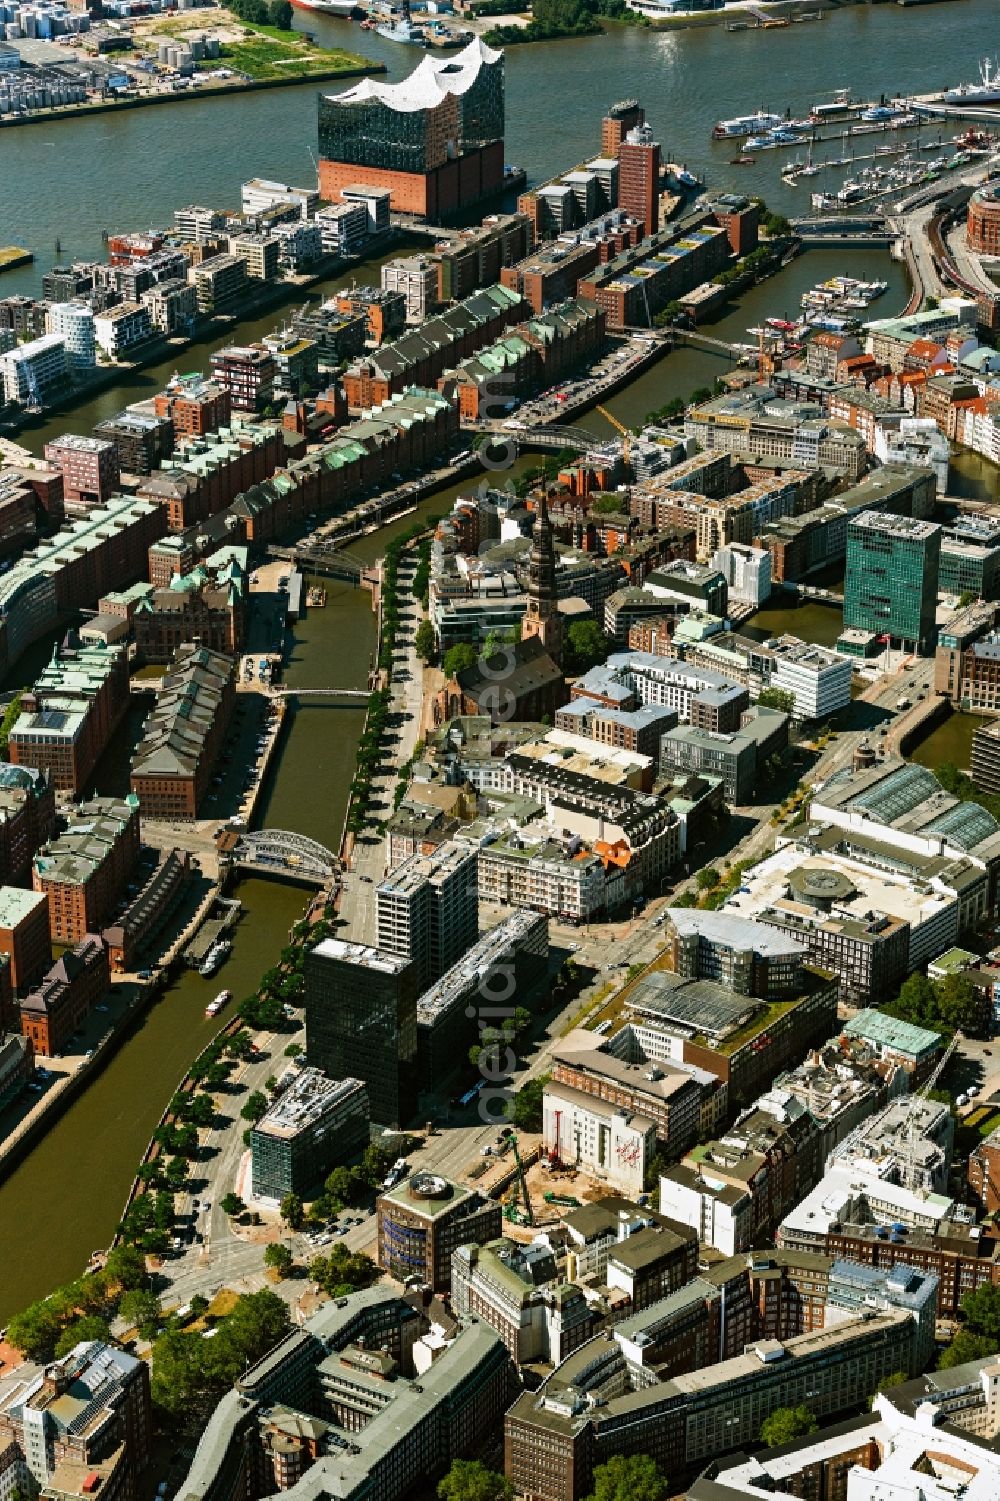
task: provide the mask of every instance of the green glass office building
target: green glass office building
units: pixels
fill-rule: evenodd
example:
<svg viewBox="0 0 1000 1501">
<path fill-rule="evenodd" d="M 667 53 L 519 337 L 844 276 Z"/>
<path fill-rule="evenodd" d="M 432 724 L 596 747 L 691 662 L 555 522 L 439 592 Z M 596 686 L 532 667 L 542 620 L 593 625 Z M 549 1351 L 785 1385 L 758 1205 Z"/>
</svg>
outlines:
<svg viewBox="0 0 1000 1501">
<path fill-rule="evenodd" d="M 930 522 L 865 510 L 848 525 L 843 617 L 845 627 L 874 633 L 926 655 L 935 645 L 935 613 L 941 541 L 940 527 Z"/>
</svg>

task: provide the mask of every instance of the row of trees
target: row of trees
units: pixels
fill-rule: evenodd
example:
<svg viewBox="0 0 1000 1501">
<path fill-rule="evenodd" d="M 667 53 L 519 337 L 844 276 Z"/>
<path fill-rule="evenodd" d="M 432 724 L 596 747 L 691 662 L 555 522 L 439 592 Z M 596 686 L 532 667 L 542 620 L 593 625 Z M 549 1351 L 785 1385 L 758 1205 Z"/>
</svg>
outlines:
<svg viewBox="0 0 1000 1501">
<path fill-rule="evenodd" d="M 638 1454 L 628 1456 L 618 1455 L 595 1468 L 593 1478 L 594 1489 L 585 1501 L 661 1501 L 669 1494 L 667 1481 L 650 1455 Z M 490 1469 L 479 1461 L 455 1460 L 436 1488 L 439 1501 L 513 1501 L 515 1490 L 513 1484 L 504 1476 Z"/>
<path fill-rule="evenodd" d="M 281 30 L 292 31 L 293 10 L 290 0 L 227 0 L 228 8 L 241 20 L 250 25 L 268 25 Z"/>
<path fill-rule="evenodd" d="M 109 1253 L 104 1268 L 58 1287 L 44 1299 L 33 1303 L 10 1319 L 6 1332 L 6 1340 L 30 1359 L 43 1363 L 71 1349 L 80 1339 L 105 1338 L 110 1322 L 120 1310 L 126 1294 L 141 1288 L 146 1280 L 145 1258 L 141 1252 L 131 1246 L 121 1246 Z"/>
</svg>

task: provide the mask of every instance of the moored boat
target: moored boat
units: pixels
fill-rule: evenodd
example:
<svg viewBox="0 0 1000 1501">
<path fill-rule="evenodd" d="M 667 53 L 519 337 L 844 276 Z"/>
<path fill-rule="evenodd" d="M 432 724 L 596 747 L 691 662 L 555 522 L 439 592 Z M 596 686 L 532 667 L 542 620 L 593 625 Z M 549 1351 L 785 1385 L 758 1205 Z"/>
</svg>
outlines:
<svg viewBox="0 0 1000 1501">
<path fill-rule="evenodd" d="M 205 1015 L 208 1017 L 213 1017 L 219 1013 L 232 998 L 232 993 L 229 989 L 224 989 L 206 1006 Z"/>
</svg>

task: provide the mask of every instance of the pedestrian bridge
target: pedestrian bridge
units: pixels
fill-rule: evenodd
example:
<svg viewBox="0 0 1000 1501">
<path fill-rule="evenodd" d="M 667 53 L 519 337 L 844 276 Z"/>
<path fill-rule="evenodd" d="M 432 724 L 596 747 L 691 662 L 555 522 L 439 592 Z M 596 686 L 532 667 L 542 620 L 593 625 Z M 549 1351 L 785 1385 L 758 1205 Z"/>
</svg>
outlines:
<svg viewBox="0 0 1000 1501">
<path fill-rule="evenodd" d="M 582 453 L 600 447 L 609 440 L 583 428 L 553 424 L 532 426 L 527 423 L 512 427 L 509 420 L 503 423 L 490 424 L 490 437 L 497 445 L 507 440 L 520 447 L 544 449 L 556 452 L 574 449 Z"/>
<path fill-rule="evenodd" d="M 230 856 L 231 862 L 242 867 L 282 873 L 315 881 L 321 884 L 335 876 L 339 869 L 340 863 L 338 858 L 318 842 L 295 832 L 268 828 L 242 833 Z"/>
<path fill-rule="evenodd" d="M 357 700 L 368 700 L 373 690 L 369 687 L 347 688 L 330 687 L 300 688 L 292 686 L 275 686 L 270 689 L 272 697 L 296 698 L 307 697 L 336 697 Z"/>
</svg>

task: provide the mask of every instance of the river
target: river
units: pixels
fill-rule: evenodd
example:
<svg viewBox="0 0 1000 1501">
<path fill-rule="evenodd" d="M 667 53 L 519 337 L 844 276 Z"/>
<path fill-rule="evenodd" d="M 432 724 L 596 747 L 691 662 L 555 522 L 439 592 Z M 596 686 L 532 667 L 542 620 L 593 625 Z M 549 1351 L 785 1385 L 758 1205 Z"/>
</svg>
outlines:
<svg viewBox="0 0 1000 1501">
<path fill-rule="evenodd" d="M 973 77 L 996 29 L 996 0 L 955 0 L 946 6 L 857 5 L 810 24 L 734 34 L 719 25 L 670 33 L 612 26 L 608 35 L 509 48 L 506 66 L 506 159 L 524 165 L 534 183 L 598 153 L 601 114 L 616 99 L 635 95 L 643 103 L 667 158 L 684 162 L 716 188 L 759 191 L 781 212 L 807 211 L 809 188 L 785 189 L 778 177 L 781 153 L 762 153 L 753 169 L 729 167 L 733 144 L 709 139 L 714 120 L 764 107 L 801 113 L 842 84 L 865 98 L 899 90 L 920 92 Z M 192 201 L 237 205 L 241 181 L 256 175 L 294 182 L 315 181 L 316 87 L 307 85 L 61 122 L 48 122 L 0 131 L 0 183 L 3 187 L 4 238 L 32 248 L 35 264 L 3 275 L 2 292 L 37 289 L 42 272 L 56 261 L 55 238 L 62 240 L 61 260 L 102 257 L 101 229 L 141 229 L 170 222 L 173 209 Z M 346 22 L 297 11 L 295 24 L 332 46 L 345 46 L 388 64 L 390 80 L 407 75 L 421 58 L 418 50 L 391 42 Z"/>
<path fill-rule="evenodd" d="M 707 174 L 710 186 L 762 190 L 773 207 L 792 212 L 806 202 L 778 184 L 775 160 L 744 171 L 726 166 L 732 149 L 709 142 L 713 120 L 763 104 L 800 111 L 841 83 L 868 95 L 901 88 L 919 90 L 971 76 L 995 9 L 993 0 L 960 0 L 947 8 L 862 7 L 786 30 L 729 34 L 722 27 L 666 35 L 615 27 L 610 37 L 510 49 L 507 66 L 507 159 L 524 163 L 535 182 L 598 151 L 600 114 L 610 101 L 627 94 L 642 98 L 667 155 Z M 192 103 L 62 124 L 42 124 L 0 132 L 4 236 L 35 249 L 35 265 L 3 276 L 0 293 L 38 290 L 42 272 L 58 260 L 102 256 L 102 228 L 139 228 L 169 222 L 173 208 L 191 201 L 236 204 L 240 182 L 254 174 L 301 182 L 314 179 L 315 90 L 305 87 Z M 0 1190 L 0 1320 L 81 1269 L 90 1251 L 110 1240 L 140 1154 L 171 1090 L 213 1031 L 202 1015 L 210 983 L 186 973 L 149 1011 L 113 1059 Z M 318 702 L 296 710 L 261 808 L 262 820 L 337 845 L 362 717 L 360 711 Z M 288 681 L 310 686 L 331 680 L 363 682 L 375 640 L 369 595 L 326 580 L 329 603 L 297 624 Z M 248 993 L 275 956 L 305 900 L 300 888 L 251 879 L 238 888 L 246 910 L 224 978 L 238 997 Z M 882 256 L 810 252 L 772 285 L 749 292 L 717 327 L 736 338 L 766 310 L 794 307 L 802 287 L 845 267 L 892 280 L 884 311 L 896 310 L 906 295 L 901 273 Z M 609 404 L 627 422 L 715 377 L 725 363 L 689 349 L 669 357 Z M 67 426 L 84 433 L 102 417 L 158 388 L 174 366 L 167 361 L 73 412 L 27 431 L 23 440 L 36 449 Z M 418 55 L 343 23 L 310 16 L 306 27 L 333 44 L 351 44 L 389 62 L 392 78 L 409 73 Z M 121 778 L 133 722 L 100 774 L 109 787 Z M 374 559 L 405 519 L 351 548 Z M 974 495 L 989 489 L 991 473 L 962 463 L 963 482 Z M 184 368 L 203 367 L 218 338 L 183 354 Z M 277 312 L 239 329 L 248 338 L 279 320 Z M 448 508 L 453 489 L 423 503 L 421 513 Z M 23 657 L 17 677 L 31 676 L 48 651 L 42 643 L 38 663 Z M 378 274 L 375 263 L 338 280 Z"/>
</svg>

